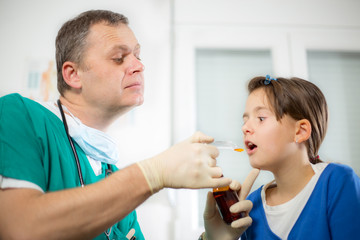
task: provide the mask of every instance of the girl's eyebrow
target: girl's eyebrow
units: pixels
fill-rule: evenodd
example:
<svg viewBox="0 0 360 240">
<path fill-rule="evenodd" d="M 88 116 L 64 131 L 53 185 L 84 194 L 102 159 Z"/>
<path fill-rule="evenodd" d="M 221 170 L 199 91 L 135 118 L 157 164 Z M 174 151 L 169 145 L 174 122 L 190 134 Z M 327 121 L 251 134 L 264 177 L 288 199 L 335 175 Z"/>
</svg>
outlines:
<svg viewBox="0 0 360 240">
<path fill-rule="evenodd" d="M 262 110 L 267 110 L 269 109 L 264 106 L 258 106 L 254 108 L 253 112 L 257 113 L 258 112 Z M 249 117 L 249 115 L 246 111 L 243 115 L 243 118 L 245 118 Z"/>
</svg>

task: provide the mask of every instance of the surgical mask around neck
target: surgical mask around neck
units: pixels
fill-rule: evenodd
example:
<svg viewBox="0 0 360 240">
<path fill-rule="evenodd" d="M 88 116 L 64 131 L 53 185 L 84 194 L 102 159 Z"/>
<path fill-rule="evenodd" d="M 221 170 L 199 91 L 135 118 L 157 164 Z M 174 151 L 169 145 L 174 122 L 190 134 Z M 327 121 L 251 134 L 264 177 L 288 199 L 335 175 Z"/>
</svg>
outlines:
<svg viewBox="0 0 360 240">
<path fill-rule="evenodd" d="M 63 105 L 64 110 L 69 113 L 71 117 L 65 113 L 69 131 L 69 134 L 73 139 L 81 148 L 85 153 L 88 156 L 95 160 L 110 164 L 116 164 L 119 159 L 119 154 L 117 146 L 113 139 L 107 134 L 101 131 L 87 126 L 83 124 L 80 120 L 70 113 L 70 111 Z"/>
</svg>

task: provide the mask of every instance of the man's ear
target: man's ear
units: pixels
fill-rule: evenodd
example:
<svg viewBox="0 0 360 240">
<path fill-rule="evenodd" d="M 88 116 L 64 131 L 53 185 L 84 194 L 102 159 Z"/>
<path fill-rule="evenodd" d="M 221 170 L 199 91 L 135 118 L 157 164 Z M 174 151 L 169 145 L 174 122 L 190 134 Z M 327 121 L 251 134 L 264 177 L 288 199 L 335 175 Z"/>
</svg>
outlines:
<svg viewBox="0 0 360 240">
<path fill-rule="evenodd" d="M 310 138 L 312 129 L 311 130 L 311 125 L 309 121 L 306 119 L 301 119 L 296 122 L 295 137 L 294 141 L 298 143 L 300 143 L 306 141 Z"/>
<path fill-rule="evenodd" d="M 78 73 L 78 69 L 77 64 L 74 63 L 69 61 L 67 61 L 63 64 L 62 69 L 62 73 L 64 81 L 71 87 L 76 89 L 80 89 L 81 87 L 81 82 Z"/>
</svg>

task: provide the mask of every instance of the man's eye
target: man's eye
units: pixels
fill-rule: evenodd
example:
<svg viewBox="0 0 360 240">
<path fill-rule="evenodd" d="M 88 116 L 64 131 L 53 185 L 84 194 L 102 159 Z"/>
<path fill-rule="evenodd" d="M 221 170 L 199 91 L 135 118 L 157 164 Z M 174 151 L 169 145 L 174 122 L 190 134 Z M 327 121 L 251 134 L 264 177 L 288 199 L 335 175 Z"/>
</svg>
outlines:
<svg viewBox="0 0 360 240">
<path fill-rule="evenodd" d="M 140 61 L 141 61 L 140 54 L 138 53 L 134 53 L 135 58 L 139 60 Z"/>
<path fill-rule="evenodd" d="M 117 63 L 122 63 L 123 62 L 123 58 L 113 58 L 113 62 L 114 61 Z"/>
</svg>

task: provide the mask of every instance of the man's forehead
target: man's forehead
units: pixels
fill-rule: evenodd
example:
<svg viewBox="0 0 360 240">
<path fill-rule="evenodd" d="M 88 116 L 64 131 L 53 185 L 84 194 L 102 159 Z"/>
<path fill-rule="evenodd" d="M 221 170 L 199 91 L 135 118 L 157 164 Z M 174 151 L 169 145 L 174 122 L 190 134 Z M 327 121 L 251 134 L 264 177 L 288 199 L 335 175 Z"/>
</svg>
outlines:
<svg viewBox="0 0 360 240">
<path fill-rule="evenodd" d="M 117 25 L 110 25 L 103 23 L 99 23 L 93 25 L 90 30 L 90 33 L 88 37 L 88 41 L 96 43 L 105 42 L 112 45 L 116 46 L 119 49 L 123 48 L 123 50 L 127 46 L 130 48 L 141 48 L 133 32 L 127 25 L 122 23 Z"/>
</svg>

